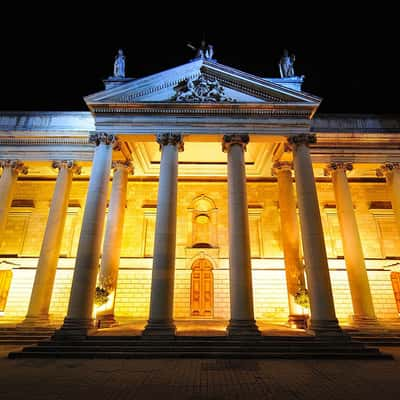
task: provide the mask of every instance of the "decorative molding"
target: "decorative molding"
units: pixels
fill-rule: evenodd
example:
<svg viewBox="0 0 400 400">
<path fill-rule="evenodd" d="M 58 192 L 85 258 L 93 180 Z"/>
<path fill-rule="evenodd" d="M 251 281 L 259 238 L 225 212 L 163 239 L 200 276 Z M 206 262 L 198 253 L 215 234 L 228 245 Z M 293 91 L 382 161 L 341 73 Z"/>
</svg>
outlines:
<svg viewBox="0 0 400 400">
<path fill-rule="evenodd" d="M 232 89 L 237 90 L 248 95 L 256 97 L 269 102 L 278 103 L 284 103 L 285 101 L 290 101 L 266 93 L 265 92 L 254 87 L 245 86 L 242 82 L 235 81 L 231 79 L 227 79 L 223 74 L 213 71 L 213 74 L 205 72 L 203 73 L 207 78 L 212 79 L 218 79 L 218 81 L 226 87 Z M 298 102 L 292 98 L 291 98 L 290 102 Z"/>
<path fill-rule="evenodd" d="M 59 161 L 53 161 L 52 165 L 52 169 L 53 168 L 61 170 L 63 168 L 69 169 L 75 174 L 80 175 L 82 167 L 77 165 L 74 161 L 70 160 L 63 160 Z"/>
<path fill-rule="evenodd" d="M 178 85 L 181 81 L 181 79 L 176 79 L 172 80 L 166 80 L 161 84 L 149 87 L 136 92 L 125 95 L 117 95 L 112 97 L 106 100 L 112 103 L 114 102 L 119 103 L 131 103 L 135 101 L 135 99 L 144 96 L 151 94 L 155 92 L 158 92 L 164 89 L 174 87 Z M 199 70 L 197 72 L 187 77 L 187 79 L 194 79 L 200 75 Z"/>
<path fill-rule="evenodd" d="M 184 145 L 183 138 L 181 134 L 167 133 L 163 133 L 161 134 L 157 134 L 157 142 L 160 146 L 160 152 L 162 148 L 162 147 L 170 144 L 174 146 L 178 146 L 178 151 L 183 151 L 184 149 Z"/>
<path fill-rule="evenodd" d="M 223 136 L 222 145 L 222 151 L 225 152 L 229 152 L 231 146 L 236 144 L 241 145 L 244 151 L 246 151 L 247 144 L 249 143 L 249 135 L 245 134 L 246 135 L 239 135 L 233 134 L 235 135 L 225 135 Z"/>
<path fill-rule="evenodd" d="M 24 146 L 41 145 L 85 145 L 89 144 L 89 140 L 86 136 L 86 138 L 51 137 L 33 137 L 29 138 L 15 137 L 4 137 L 0 139 L 0 145 L 20 145 Z"/>
<path fill-rule="evenodd" d="M 396 162 L 391 162 L 393 163 L 386 163 L 382 165 L 381 166 L 381 167 L 376 170 L 376 175 L 379 177 L 383 177 L 388 175 L 389 174 L 393 173 L 394 170 L 400 170 L 400 163 Z"/>
<path fill-rule="evenodd" d="M 305 118 L 309 119 L 312 109 L 310 106 L 298 106 L 298 108 L 288 108 L 288 104 L 269 104 L 264 108 L 258 106 L 247 107 L 238 103 L 235 108 L 229 103 L 208 103 L 203 104 L 177 103 L 158 103 L 153 104 L 145 103 L 138 103 L 122 105 L 120 104 L 111 103 L 109 104 L 88 104 L 95 113 L 126 113 L 149 114 L 156 114 L 186 115 L 190 114 L 195 115 L 250 115 L 253 117 L 265 118 L 266 117 L 289 118 Z M 193 107 L 186 107 L 190 104 Z"/>
<path fill-rule="evenodd" d="M 307 146 L 311 144 L 316 144 L 317 140 L 316 134 L 305 133 L 307 134 L 302 134 L 290 136 L 287 139 L 288 143 L 291 147 L 298 146 L 303 144 Z"/>
<path fill-rule="evenodd" d="M 115 160 L 117 161 L 112 161 L 112 168 L 114 171 L 114 172 L 119 169 L 127 169 L 128 173 L 129 174 L 134 174 L 134 167 L 132 162 L 131 161 Z"/>
<path fill-rule="evenodd" d="M 97 146 L 101 144 L 109 145 L 113 144 L 114 146 L 117 142 L 117 139 L 115 135 L 102 132 L 97 132 L 95 133 L 91 133 L 89 139 L 89 143 L 93 143 Z"/>
<path fill-rule="evenodd" d="M 13 199 L 12 202 L 11 207 L 18 208 L 35 208 L 35 204 L 33 199 Z"/>
<path fill-rule="evenodd" d="M 343 170 L 346 174 L 347 171 L 352 171 L 353 169 L 353 163 L 349 162 L 330 162 L 324 169 L 324 176 L 328 176 L 334 172 L 339 170 Z"/>
<path fill-rule="evenodd" d="M 286 161 L 275 161 L 272 167 L 271 172 L 272 176 L 276 176 L 281 172 L 289 171 L 291 176 L 292 176 L 293 164 L 292 162 Z"/>
<path fill-rule="evenodd" d="M 13 172 L 20 173 L 24 175 L 28 174 L 28 167 L 24 165 L 24 163 L 18 160 L 3 160 L 5 161 L 0 161 L 0 165 L 3 169 L 3 170 L 7 168 L 11 169 Z"/>
<path fill-rule="evenodd" d="M 369 206 L 369 210 L 372 212 L 371 210 L 392 210 L 392 203 L 389 201 L 371 201 Z"/>
</svg>

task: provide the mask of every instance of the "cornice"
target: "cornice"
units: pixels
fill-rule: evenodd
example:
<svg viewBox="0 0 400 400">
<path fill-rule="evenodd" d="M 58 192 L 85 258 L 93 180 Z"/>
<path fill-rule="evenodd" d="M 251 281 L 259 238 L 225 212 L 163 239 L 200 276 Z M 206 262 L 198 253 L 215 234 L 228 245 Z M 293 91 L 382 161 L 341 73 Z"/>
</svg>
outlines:
<svg viewBox="0 0 400 400">
<path fill-rule="evenodd" d="M 29 146 L 44 145 L 53 145 L 57 144 L 62 145 L 90 145 L 89 140 L 89 135 L 86 137 L 79 138 L 57 137 L 32 137 L 28 138 L 20 137 L 0 137 L 0 145 L 25 145 Z"/>
<path fill-rule="evenodd" d="M 263 118 L 272 116 L 277 117 L 296 117 L 309 118 L 315 106 L 310 104 L 284 103 L 275 104 L 223 103 L 219 104 L 211 103 L 196 104 L 184 103 L 135 103 L 131 104 L 119 103 L 111 103 L 105 104 L 97 103 L 88 105 L 95 113 L 121 113 L 152 114 L 157 115 L 161 114 L 178 115 L 202 115 L 217 116 L 221 115 L 248 116 L 259 117 Z"/>
<path fill-rule="evenodd" d="M 181 79 L 175 79 L 171 80 L 166 80 L 163 82 L 150 87 L 147 87 L 137 91 L 138 92 L 133 92 L 125 94 L 116 95 L 110 98 L 109 101 L 112 102 L 118 99 L 118 103 L 131 103 L 135 101 L 135 99 L 160 91 L 164 89 L 174 87 L 178 85 L 181 81 Z M 192 79 L 196 78 L 201 74 L 200 71 L 195 71 L 197 72 L 187 75 L 187 79 Z"/>
<path fill-rule="evenodd" d="M 284 103 L 285 99 L 265 93 L 265 91 L 260 90 L 254 85 L 250 88 L 249 84 L 245 85 L 241 82 L 230 79 L 224 76 L 224 74 L 218 71 L 213 71 L 213 75 L 207 72 L 203 72 L 205 76 L 210 79 L 215 78 L 219 81 L 219 83 L 226 87 L 237 90 L 244 93 L 261 99 L 269 102 L 278 103 Z"/>
</svg>

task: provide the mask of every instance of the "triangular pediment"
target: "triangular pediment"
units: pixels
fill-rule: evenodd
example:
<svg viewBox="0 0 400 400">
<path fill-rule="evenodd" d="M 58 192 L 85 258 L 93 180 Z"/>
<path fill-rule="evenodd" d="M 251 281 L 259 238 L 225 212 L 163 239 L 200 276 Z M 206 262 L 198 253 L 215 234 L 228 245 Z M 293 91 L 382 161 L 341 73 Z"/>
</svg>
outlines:
<svg viewBox="0 0 400 400">
<path fill-rule="evenodd" d="M 116 87 L 87 96 L 85 100 L 90 109 L 95 109 L 96 105 L 113 104 L 121 105 L 126 104 L 151 103 L 176 103 L 180 102 L 193 103 L 245 103 L 292 104 L 318 106 L 321 99 L 310 94 L 288 88 L 281 85 L 218 63 L 199 59 L 171 69 L 145 77 L 133 80 L 128 80 Z"/>
</svg>

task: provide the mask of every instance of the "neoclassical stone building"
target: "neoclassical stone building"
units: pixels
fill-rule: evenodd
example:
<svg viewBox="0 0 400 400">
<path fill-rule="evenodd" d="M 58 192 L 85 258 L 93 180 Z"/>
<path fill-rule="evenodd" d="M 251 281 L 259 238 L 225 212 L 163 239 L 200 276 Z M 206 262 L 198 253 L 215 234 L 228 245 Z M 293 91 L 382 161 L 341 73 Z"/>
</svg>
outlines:
<svg viewBox="0 0 400 400">
<path fill-rule="evenodd" d="M 228 334 L 258 334 L 257 320 L 299 327 L 306 326 L 318 333 L 340 332 L 340 325 L 373 326 L 398 322 L 400 303 L 400 117 L 365 115 L 316 115 L 321 99 L 301 91 L 301 78 L 264 79 L 201 57 L 173 69 L 139 79 L 129 79 L 119 75 L 106 81 L 106 90 L 85 98 L 89 112 L 0 112 L 0 131 L 0 320 L 16 320 L 28 325 L 62 324 L 61 335 L 88 331 L 96 318 L 104 326 L 131 320 L 147 320 L 144 335 L 175 333 L 175 320 L 227 320 Z M 96 288 L 104 289 L 104 304 L 95 306 Z"/>
</svg>

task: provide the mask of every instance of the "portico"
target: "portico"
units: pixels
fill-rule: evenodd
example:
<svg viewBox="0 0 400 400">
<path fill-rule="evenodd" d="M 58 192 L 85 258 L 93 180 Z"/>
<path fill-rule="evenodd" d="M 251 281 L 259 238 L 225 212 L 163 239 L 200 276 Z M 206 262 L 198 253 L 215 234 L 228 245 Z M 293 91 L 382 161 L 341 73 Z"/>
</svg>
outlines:
<svg viewBox="0 0 400 400">
<path fill-rule="evenodd" d="M 308 329 L 317 335 L 341 336 L 342 332 L 337 319 L 320 204 L 317 193 L 315 170 L 334 160 L 323 152 L 327 137 L 314 132 L 312 120 L 320 102 L 319 98 L 287 87 L 276 80 L 272 82 L 207 60 L 199 60 L 138 80 L 120 79 L 112 88 L 84 98 L 92 114 L 92 127 L 87 130 L 69 130 L 63 136 L 63 149 L 58 153 L 45 148 L 60 139 L 55 135 L 36 145 L 39 151 L 35 155 L 10 148 L 7 157 L 23 160 L 28 167 L 52 162 L 59 171 L 32 290 L 26 322 L 43 324 L 48 318 L 57 264 L 62 266 L 62 238 L 70 200 L 78 195 L 74 190 L 83 178 L 73 174 L 82 169 L 87 185 L 81 206 L 81 228 L 76 240 L 77 250 L 68 267 L 73 275 L 64 322 L 58 333 L 60 337 L 86 336 L 95 326 L 95 319 L 114 325 L 127 299 L 131 298 L 131 317 L 135 318 L 138 309 L 149 320 L 142 335 L 155 337 L 175 335 L 175 318 L 195 318 L 193 301 L 204 318 L 228 318 L 227 334 L 231 336 L 258 336 L 257 316 L 267 313 L 268 301 L 259 300 L 270 295 L 260 284 L 279 263 L 287 293 L 287 310 L 285 318 L 294 327 L 306 327 L 307 315 L 312 314 Z M 346 248 L 345 256 L 355 317 L 353 323 L 376 319 L 366 269 L 353 260 L 364 260 L 354 216 L 350 230 L 348 218 L 339 218 L 344 240 L 358 243 L 357 247 Z M 338 212 L 350 215 L 351 199 L 342 176 L 333 181 Z M 4 171 L 0 183 L 4 197 L 3 215 L 11 208 L 12 186 Z M 282 254 L 277 262 L 270 253 L 274 229 L 280 229 Z M 95 315 L 96 286 L 108 290 L 107 304 Z M 310 295 L 310 309 L 306 310 L 296 302 L 299 290 Z M 265 215 L 273 210 L 279 213 L 280 228 L 275 228 Z M 205 84 L 202 100 L 196 100 L 192 95 Z M 258 184 L 273 185 L 276 196 Z M 193 277 L 194 271 L 201 271 L 198 279 Z M 212 290 L 205 287 L 212 281 Z M 113 169 L 112 186 L 109 180 Z"/>
</svg>

